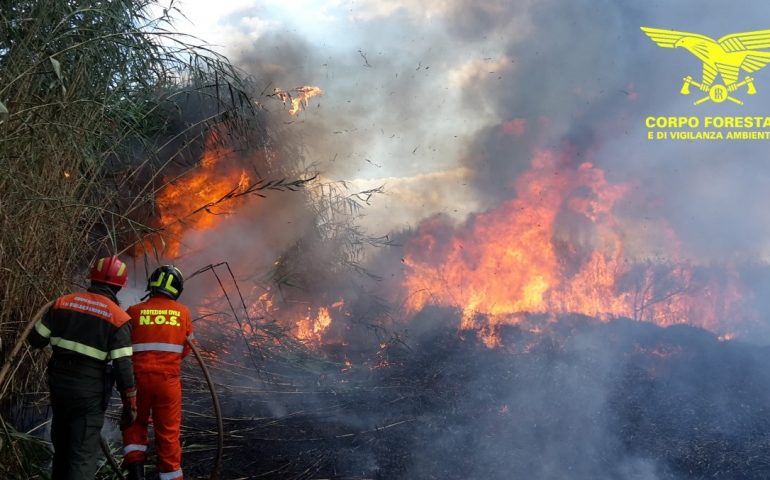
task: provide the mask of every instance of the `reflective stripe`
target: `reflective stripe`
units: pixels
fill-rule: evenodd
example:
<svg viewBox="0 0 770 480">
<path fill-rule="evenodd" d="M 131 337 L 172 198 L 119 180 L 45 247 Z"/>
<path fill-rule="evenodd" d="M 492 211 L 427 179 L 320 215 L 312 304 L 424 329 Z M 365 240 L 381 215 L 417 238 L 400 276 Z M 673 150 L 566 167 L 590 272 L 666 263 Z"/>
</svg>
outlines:
<svg viewBox="0 0 770 480">
<path fill-rule="evenodd" d="M 110 351 L 110 357 L 111 359 L 115 359 L 132 355 L 132 347 L 130 346 L 128 347 L 124 347 L 116 349 Z"/>
<path fill-rule="evenodd" d="M 165 284 L 162 288 L 174 295 L 179 295 L 179 290 L 172 286 L 172 282 L 175 278 L 173 273 L 161 272 L 157 280 L 149 282 L 148 286 L 151 288 L 159 288 L 163 283 L 164 277 L 166 280 Z"/>
<path fill-rule="evenodd" d="M 147 448 L 148 448 L 147 445 L 135 444 L 129 444 L 124 447 L 124 455 L 134 451 L 137 451 L 146 452 Z"/>
<path fill-rule="evenodd" d="M 174 278 L 171 274 L 168 277 L 164 288 L 168 291 L 172 293 L 174 295 L 179 295 L 179 290 L 174 287 L 171 284 Z"/>
<path fill-rule="evenodd" d="M 55 346 L 76 352 L 99 360 L 103 360 L 107 359 L 108 353 L 90 346 L 69 340 L 59 337 L 51 337 L 50 340 L 51 345 Z"/>
<path fill-rule="evenodd" d="M 160 351 L 178 353 L 183 353 L 183 346 L 178 344 L 164 343 L 140 343 L 136 344 L 133 344 L 133 352 L 152 351 Z"/>
<path fill-rule="evenodd" d="M 47 327 L 44 324 L 42 320 L 37 323 L 36 323 L 34 328 L 39 335 L 45 338 L 49 338 L 51 334 L 51 330 Z"/>
<path fill-rule="evenodd" d="M 181 469 L 171 472 L 159 472 L 159 476 L 160 480 L 171 480 L 182 477 L 183 473 Z"/>
<path fill-rule="evenodd" d="M 165 278 L 165 272 L 161 272 L 159 276 L 156 280 L 149 282 L 148 286 L 151 287 L 160 287 L 164 278 Z"/>
</svg>

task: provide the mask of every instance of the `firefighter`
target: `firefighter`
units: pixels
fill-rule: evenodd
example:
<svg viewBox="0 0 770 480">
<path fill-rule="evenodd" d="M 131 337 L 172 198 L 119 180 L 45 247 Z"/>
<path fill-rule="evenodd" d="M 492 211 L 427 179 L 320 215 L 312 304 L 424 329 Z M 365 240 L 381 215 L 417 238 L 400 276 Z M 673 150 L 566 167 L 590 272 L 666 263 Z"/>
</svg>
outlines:
<svg viewBox="0 0 770 480">
<path fill-rule="evenodd" d="M 181 413 L 181 392 L 180 371 L 183 358 L 191 351 L 187 341 L 192 339 L 192 322 L 188 308 L 177 301 L 183 289 L 183 277 L 181 271 L 173 265 L 164 265 L 153 271 L 148 280 L 149 299 L 127 309 L 131 318 L 134 368 L 137 385 L 138 416 L 136 422 L 123 432 L 124 452 L 124 464 L 128 471 L 128 480 L 140 480 L 144 478 L 144 461 L 148 443 L 147 430 L 150 414 L 154 428 L 158 470 L 161 480 L 182 479 L 180 435 Z"/>
<path fill-rule="evenodd" d="M 42 348 L 50 342 L 52 353 L 48 366 L 48 379 L 52 412 L 51 437 L 54 448 L 52 480 L 76 480 L 94 478 L 96 472 L 101 429 L 107 404 L 111 395 L 114 377 L 123 402 L 121 427 L 125 428 L 135 420 L 137 412 L 135 386 L 131 360 L 132 351 L 129 316 L 118 305 L 117 292 L 127 284 L 127 266 L 115 256 L 97 259 L 90 271 L 90 285 L 86 291 L 60 296 L 35 326 L 28 339 L 32 347 Z"/>
</svg>

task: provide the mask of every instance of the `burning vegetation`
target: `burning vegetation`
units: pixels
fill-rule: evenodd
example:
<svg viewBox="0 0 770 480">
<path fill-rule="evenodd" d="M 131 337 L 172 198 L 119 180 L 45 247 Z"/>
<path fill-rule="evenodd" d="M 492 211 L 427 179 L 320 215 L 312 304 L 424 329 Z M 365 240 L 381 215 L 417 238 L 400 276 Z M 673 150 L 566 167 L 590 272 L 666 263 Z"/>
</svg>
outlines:
<svg viewBox="0 0 770 480">
<path fill-rule="evenodd" d="M 670 250 L 664 260 L 644 258 L 638 243 L 626 237 L 627 219 L 616 216 L 615 209 L 633 186 L 610 183 L 601 169 L 587 161 L 575 165 L 570 148 L 562 152 L 543 150 L 534 154 L 530 168 L 520 175 L 513 187 L 517 195 L 493 209 L 473 216 L 457 227 L 440 216 L 423 221 L 414 232 L 406 235 L 402 263 L 407 267 L 400 281 L 386 283 L 388 298 L 404 303 L 402 325 L 429 305 L 446 306 L 462 311 L 459 329 L 476 332 L 487 347 L 501 346 L 500 327 L 518 325 L 542 334 L 559 315 L 577 314 L 599 319 L 628 318 L 666 326 L 684 323 L 705 328 L 725 338 L 734 338 L 736 330 L 751 319 L 739 275 L 733 266 L 703 267 L 678 259 L 680 246 L 671 228 L 661 221 L 657 225 L 664 234 L 661 241 Z M 172 179 L 155 196 L 165 258 L 179 258 L 184 234 L 214 232 L 223 218 L 246 207 L 247 195 L 265 187 L 280 187 L 287 182 L 263 183 L 256 174 L 233 159 L 233 152 L 217 147 L 219 140 L 212 132 L 198 167 Z M 274 298 L 281 291 L 270 285 L 265 292 L 256 294 L 249 309 L 255 316 L 276 318 L 294 337 L 306 344 L 324 344 L 326 334 L 334 333 L 335 342 L 342 341 L 352 314 L 342 293 L 334 303 L 295 291 L 290 303 Z M 300 252 L 298 260 L 314 262 Z M 334 295 L 334 286 L 321 297 Z M 344 325 L 331 329 L 335 319 Z"/>
<path fill-rule="evenodd" d="M 157 249 L 164 256 L 171 259 L 177 258 L 181 254 L 183 233 L 189 230 L 205 230 L 215 228 L 222 216 L 236 208 L 246 200 L 244 195 L 256 179 L 256 174 L 226 160 L 234 152 L 218 147 L 221 143 L 219 131 L 210 131 L 203 154 L 196 167 L 184 171 L 177 176 L 164 178 L 164 185 L 155 195 L 156 223 L 161 235 L 154 235 L 145 240 L 143 247 L 144 251 L 151 252 Z M 143 253 L 140 248 L 137 254 Z"/>
<path fill-rule="evenodd" d="M 663 261 L 635 258 L 626 246 L 628 240 L 622 220 L 614 214 L 615 205 L 628 193 L 630 185 L 609 183 L 601 169 L 586 161 L 575 166 L 570 152 L 540 151 L 535 155 L 530 168 L 516 180 L 514 198 L 491 210 L 474 216 L 459 227 L 452 226 L 440 217 L 424 222 L 406 245 L 404 261 L 409 268 L 402 286 L 409 293 L 409 312 L 418 312 L 428 304 L 454 306 L 463 311 L 461 329 L 478 331 L 488 346 L 499 345 L 498 326 L 520 324 L 527 314 L 546 314 L 546 319 L 565 314 L 580 314 L 601 319 L 626 318 L 651 322 L 663 326 L 685 323 L 725 334 L 745 319 L 740 282 L 734 270 L 726 267 L 715 273 L 675 258 L 678 244 L 675 238 L 666 238 L 673 252 Z M 663 225 L 663 233 L 671 231 Z"/>
<path fill-rule="evenodd" d="M 516 195 L 491 210 L 473 215 L 459 226 L 439 216 L 423 221 L 414 232 L 405 234 L 402 261 L 406 268 L 398 281 L 384 283 L 389 301 L 403 302 L 404 309 L 396 314 L 404 319 L 390 324 L 397 329 L 429 305 L 446 306 L 462 311 L 460 330 L 476 332 L 487 347 L 501 346 L 500 327 L 518 325 L 539 333 L 547 332 L 551 323 L 560 315 L 576 314 L 601 319 L 628 318 L 666 326 L 683 323 L 704 328 L 724 338 L 732 338 L 756 316 L 746 302 L 744 286 L 735 266 L 700 266 L 680 257 L 681 244 L 663 219 L 653 225 L 662 234 L 655 240 L 666 252 L 652 258 L 641 241 L 628 237 L 630 219 L 616 215 L 616 207 L 626 200 L 634 185 L 610 183 L 602 169 L 587 161 L 575 163 L 572 149 L 535 151 L 530 167 L 511 185 Z M 178 258 L 184 235 L 197 231 L 200 238 L 215 230 L 223 218 L 246 207 L 248 193 L 255 193 L 260 178 L 241 161 L 233 161 L 233 152 L 219 147 L 217 132 L 212 132 L 198 167 L 166 182 L 155 198 L 166 258 Z M 329 284 L 330 290 L 314 293 L 293 292 L 287 304 L 284 290 L 272 285 L 249 301 L 256 316 L 274 318 L 302 343 L 320 345 L 326 341 L 343 342 L 353 313 L 343 290 L 336 301 L 325 301 L 338 288 Z M 318 261 L 300 252 L 291 253 L 306 269 Z M 284 95 L 280 98 L 297 100 L 305 97 Z M 319 194 L 308 191 L 310 202 Z M 288 257 L 280 256 L 276 266 Z M 309 280 L 317 286 L 324 282 Z"/>
</svg>

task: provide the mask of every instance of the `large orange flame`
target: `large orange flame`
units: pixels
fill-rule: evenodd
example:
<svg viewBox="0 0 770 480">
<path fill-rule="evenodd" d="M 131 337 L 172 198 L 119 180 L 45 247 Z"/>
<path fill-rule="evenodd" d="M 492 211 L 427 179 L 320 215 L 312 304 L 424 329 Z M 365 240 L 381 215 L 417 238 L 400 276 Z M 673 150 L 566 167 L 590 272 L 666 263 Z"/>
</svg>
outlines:
<svg viewBox="0 0 770 480">
<path fill-rule="evenodd" d="M 207 139 L 205 151 L 196 167 L 175 178 L 165 178 L 166 184 L 155 196 L 159 234 L 147 238 L 143 244 L 145 251 L 160 250 L 165 258 L 174 259 L 180 255 L 183 235 L 187 230 L 207 230 L 217 225 L 225 214 L 245 200 L 239 193 L 244 193 L 255 180 L 247 170 L 231 162 L 223 161 L 232 153 L 218 147 L 219 143 L 218 132 L 212 131 Z"/>
<path fill-rule="evenodd" d="M 520 176 L 515 185 L 517 196 L 493 210 L 478 215 L 461 228 L 449 228 L 445 219 L 435 218 L 424 223 L 406 249 L 405 263 L 410 268 L 403 284 L 409 295 L 408 306 L 413 313 L 429 303 L 459 307 L 463 313 L 461 328 L 476 330 L 489 347 L 500 343 L 495 327 L 506 324 L 520 324 L 527 314 L 557 314 L 576 313 L 606 320 L 613 317 L 625 317 L 663 324 L 688 323 L 719 331 L 719 320 L 733 315 L 740 304 L 741 296 L 736 277 L 695 282 L 693 267 L 683 263 L 664 266 L 652 262 L 640 263 L 627 257 L 623 227 L 613 214 L 614 205 L 629 191 L 629 186 L 610 184 L 601 169 L 587 162 L 575 167 L 569 165 L 570 152 L 541 151 L 535 155 L 530 169 Z"/>
</svg>

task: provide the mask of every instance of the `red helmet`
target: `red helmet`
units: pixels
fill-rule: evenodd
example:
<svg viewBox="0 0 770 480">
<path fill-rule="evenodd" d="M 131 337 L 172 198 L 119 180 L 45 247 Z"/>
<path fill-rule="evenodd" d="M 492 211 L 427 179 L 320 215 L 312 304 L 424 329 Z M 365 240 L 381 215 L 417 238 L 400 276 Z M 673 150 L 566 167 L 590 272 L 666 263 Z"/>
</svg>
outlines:
<svg viewBox="0 0 770 480">
<path fill-rule="evenodd" d="M 127 283 L 127 266 L 116 256 L 99 258 L 92 267 L 88 278 L 93 282 L 97 282 L 121 287 L 125 287 Z"/>
</svg>

